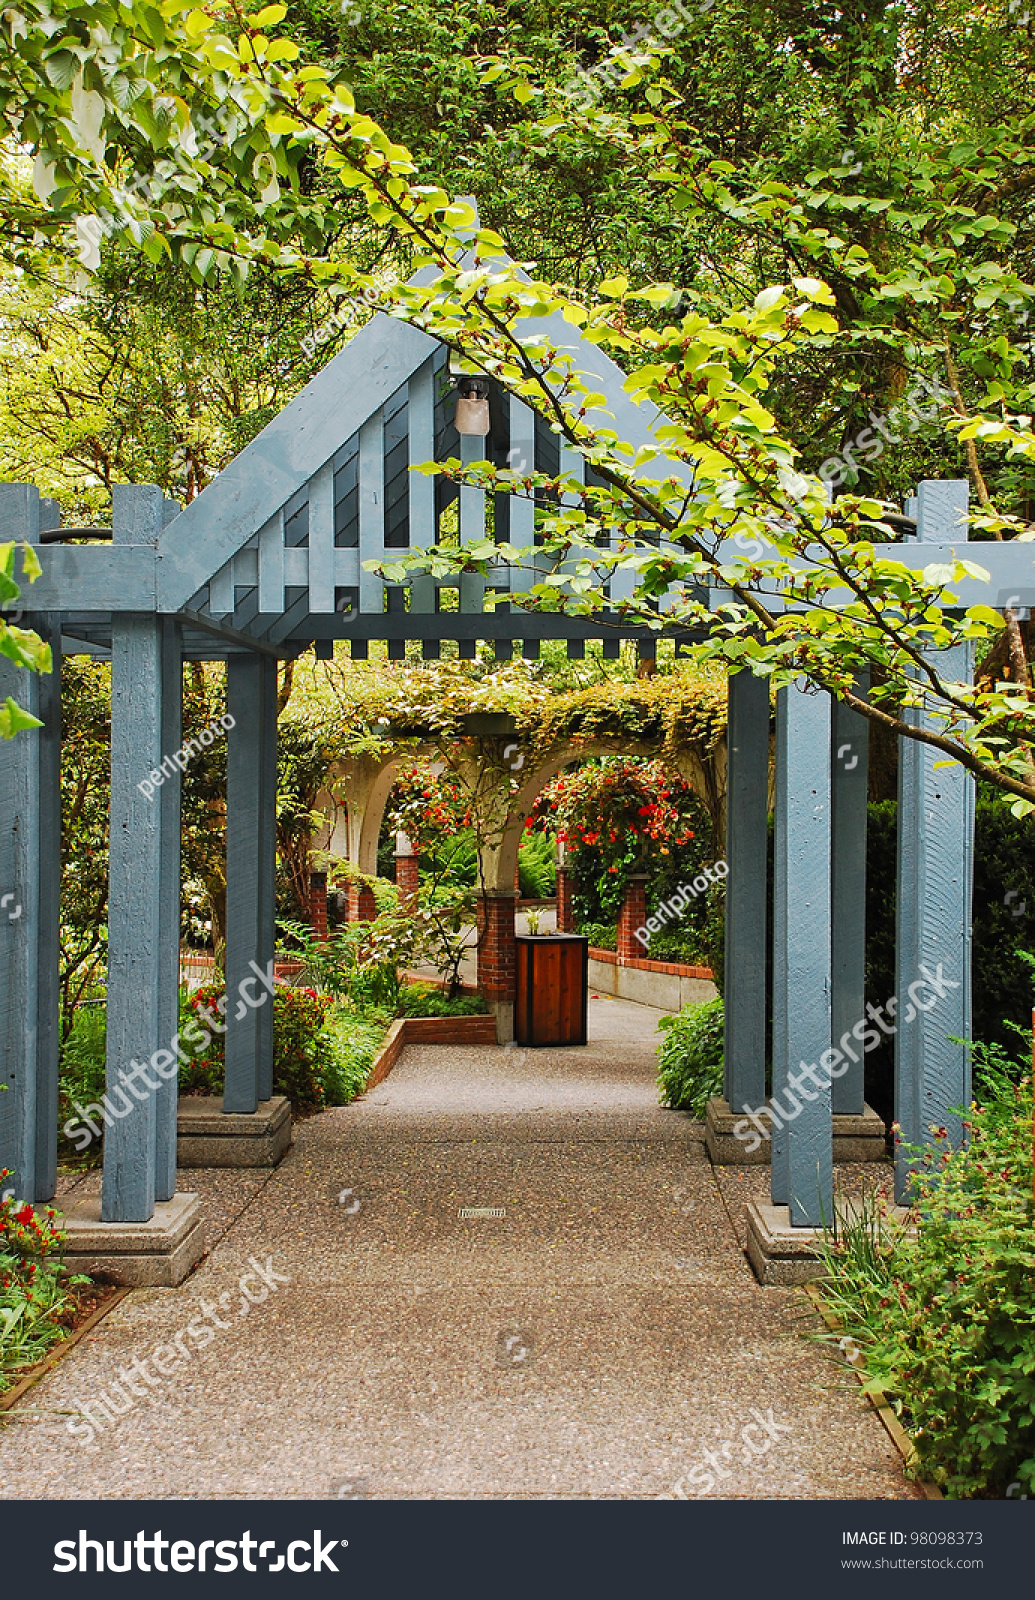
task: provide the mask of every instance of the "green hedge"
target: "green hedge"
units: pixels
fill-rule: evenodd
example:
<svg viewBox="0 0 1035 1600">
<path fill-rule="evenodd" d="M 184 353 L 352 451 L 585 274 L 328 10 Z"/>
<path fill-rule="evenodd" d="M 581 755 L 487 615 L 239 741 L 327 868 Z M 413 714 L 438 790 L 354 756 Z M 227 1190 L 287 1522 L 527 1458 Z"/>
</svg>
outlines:
<svg viewBox="0 0 1035 1600">
<path fill-rule="evenodd" d="M 481 995 L 461 995 L 451 999 L 437 986 L 418 984 L 405 984 L 401 986 L 397 1010 L 397 1015 L 405 1017 L 439 1017 L 481 1015 L 486 1013 L 486 1003 Z"/>
<path fill-rule="evenodd" d="M 724 1009 L 722 998 L 687 1004 L 678 1014 L 662 1017 L 657 1025 L 665 1036 L 658 1052 L 660 1069 L 657 1081 L 662 1105 L 688 1111 L 697 1120 L 703 1120 L 709 1099 L 722 1093 L 723 1076 Z"/>
<path fill-rule="evenodd" d="M 1033 1000 L 1032 979 L 1023 955 L 1035 949 L 1035 824 L 1011 815 L 1008 801 L 980 788 L 976 803 L 972 957 L 973 968 L 972 1037 L 981 1043 L 1002 1045 L 1019 1064 L 1023 1056 L 1010 1025 L 1030 1026 Z M 892 801 L 871 803 L 868 809 L 866 984 L 866 1001 L 882 1007 L 896 991 L 895 941 L 897 804 Z M 866 1057 L 867 1097 L 889 1122 L 893 1116 L 893 1041 L 888 1039 Z"/>
<path fill-rule="evenodd" d="M 827 1243 L 821 1290 L 842 1331 L 858 1343 L 865 1360 L 868 1390 L 899 1407 L 916 1445 L 918 1474 L 932 1479 L 952 1498 L 1030 1498 L 1035 1492 L 1035 1249 L 1032 1207 L 1031 1089 L 1028 1081 L 1010 1083 L 1010 1064 L 996 1048 L 974 1052 L 979 1105 L 971 1112 L 969 1147 L 952 1151 L 944 1138 L 918 1153 L 917 1237 L 912 1241 L 886 1224 L 878 1208 L 844 1221 Z"/>
</svg>

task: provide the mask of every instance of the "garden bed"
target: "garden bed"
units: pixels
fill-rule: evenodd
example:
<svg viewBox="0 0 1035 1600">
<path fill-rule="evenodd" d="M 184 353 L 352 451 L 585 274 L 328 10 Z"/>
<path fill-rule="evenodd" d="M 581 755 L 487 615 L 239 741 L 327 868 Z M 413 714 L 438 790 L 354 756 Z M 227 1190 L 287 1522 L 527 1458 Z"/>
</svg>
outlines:
<svg viewBox="0 0 1035 1600">
<path fill-rule="evenodd" d="M 92 1282 L 80 1287 L 75 1296 L 75 1302 L 52 1324 L 56 1328 L 66 1328 L 65 1336 L 53 1346 L 43 1360 L 23 1367 L 0 1372 L 0 1411 L 8 1410 L 114 1308 L 130 1291 L 128 1287 L 105 1283 Z M 4 1383 L 12 1385 L 4 1389 Z"/>
</svg>

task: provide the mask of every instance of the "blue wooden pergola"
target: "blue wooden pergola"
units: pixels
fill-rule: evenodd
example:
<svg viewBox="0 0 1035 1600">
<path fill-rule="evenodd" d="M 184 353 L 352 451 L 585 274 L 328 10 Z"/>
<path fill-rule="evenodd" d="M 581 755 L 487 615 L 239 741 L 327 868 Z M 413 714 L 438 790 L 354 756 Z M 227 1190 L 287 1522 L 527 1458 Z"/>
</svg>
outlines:
<svg viewBox="0 0 1035 1600">
<path fill-rule="evenodd" d="M 633 624 L 486 608 L 486 590 L 518 595 L 536 578 L 502 564 L 488 575 L 390 585 L 363 565 L 437 540 L 445 517 L 456 517 L 462 544 L 485 536 L 485 495 L 409 469 L 448 456 L 579 472 L 583 463 L 522 402 L 494 392 L 488 438 L 457 437 L 446 348 L 412 326 L 376 315 L 194 502 L 182 510 L 150 485 L 116 487 L 111 542 L 56 543 L 60 509 L 26 484 L 0 484 L 0 537 L 42 545 L 43 576 L 28 594 L 32 623 L 53 645 L 54 673 L 36 679 L 0 657 L 0 699 L 10 693 L 37 712 L 45 725 L 0 747 L 0 890 L 13 893 L 22 912 L 0 917 L 4 975 L 0 1014 L 0 1158 L 20 1196 L 43 1201 L 55 1195 L 58 1052 L 60 657 L 84 651 L 111 659 L 112 697 L 108 1018 L 108 1080 L 170 1043 L 177 1029 L 180 909 L 180 778 L 176 772 L 148 799 L 137 785 L 181 744 L 182 660 L 226 660 L 229 712 L 227 802 L 227 994 L 273 958 L 275 925 L 276 662 L 313 646 L 321 657 L 345 639 L 357 658 L 377 639 L 399 660 L 414 639 L 433 658 L 448 639 L 469 659 L 481 640 L 535 657 L 544 638 L 562 639 L 576 657 L 595 636 L 612 657 L 628 637 L 649 653 L 654 637 Z M 866 724 L 824 695 L 785 689 L 777 698 L 775 937 L 770 952 L 766 934 L 766 829 L 770 712 L 768 685 L 743 673 L 731 681 L 730 722 L 726 1097 L 735 1110 L 765 1102 L 765 968 L 773 962 L 775 1090 L 800 1061 L 813 1062 L 863 1014 Z M 919 1138 L 969 1097 L 965 1053 L 947 1038 L 969 1032 L 969 945 L 973 786 L 960 768 L 935 769 L 935 753 L 907 740 L 902 743 L 898 928 L 899 993 L 930 963 L 959 983 L 950 1000 L 896 1036 L 898 1116 L 907 1137 Z M 176 1189 L 176 1073 L 105 1135 L 102 1216 L 110 1224 L 144 1222 Z M 773 1197 L 801 1225 L 830 1218 L 831 1111 L 862 1110 L 862 1065 L 810 1102 L 773 1145 Z M 227 1019 L 225 1112 L 252 1112 L 272 1094 L 271 1006 Z M 895 558 L 922 566 L 964 543 L 965 484 L 921 483 L 914 504 L 916 539 L 889 547 Z M 610 425 L 637 443 L 649 442 L 660 417 L 629 402 L 621 371 L 566 324 L 546 325 L 609 399 Z M 1031 586 L 1028 546 L 981 545 L 999 603 Z M 535 506 L 497 495 L 493 512 L 496 538 L 533 544 Z M 991 599 L 987 586 L 971 582 L 964 599 Z M 611 598 L 621 600 L 631 579 L 615 576 Z M 858 760 L 837 760 L 847 742 Z M 453 610 L 441 591 L 459 589 Z"/>
</svg>

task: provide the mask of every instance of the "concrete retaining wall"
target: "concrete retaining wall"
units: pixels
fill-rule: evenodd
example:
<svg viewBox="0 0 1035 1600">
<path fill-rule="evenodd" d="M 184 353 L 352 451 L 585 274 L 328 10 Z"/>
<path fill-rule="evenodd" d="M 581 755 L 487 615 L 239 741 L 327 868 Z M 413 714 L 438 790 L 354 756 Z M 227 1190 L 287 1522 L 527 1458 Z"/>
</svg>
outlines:
<svg viewBox="0 0 1035 1600">
<path fill-rule="evenodd" d="M 710 969 L 649 960 L 626 961 L 620 965 L 616 953 L 591 947 L 589 954 L 589 990 L 638 1002 L 669 1012 L 678 1012 L 685 1004 L 713 999 L 718 994 Z"/>
</svg>

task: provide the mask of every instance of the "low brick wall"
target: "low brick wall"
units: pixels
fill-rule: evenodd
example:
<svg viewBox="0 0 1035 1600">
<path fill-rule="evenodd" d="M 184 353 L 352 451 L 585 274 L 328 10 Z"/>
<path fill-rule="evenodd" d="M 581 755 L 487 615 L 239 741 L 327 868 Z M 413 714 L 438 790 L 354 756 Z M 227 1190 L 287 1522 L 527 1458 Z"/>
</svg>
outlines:
<svg viewBox="0 0 1035 1600">
<path fill-rule="evenodd" d="M 366 1092 L 383 1082 L 395 1065 L 402 1050 L 406 1045 L 423 1044 L 444 1044 L 467 1045 L 496 1044 L 495 1018 L 491 1015 L 472 1016 L 416 1018 L 399 1018 L 392 1023 L 384 1042 L 373 1063 L 366 1085 Z"/>
<path fill-rule="evenodd" d="M 591 947 L 589 951 L 589 990 L 631 1000 L 670 1012 L 677 1012 L 685 1004 L 712 999 L 717 995 L 713 972 L 708 968 L 634 957 L 619 958 L 617 952 Z"/>
</svg>

